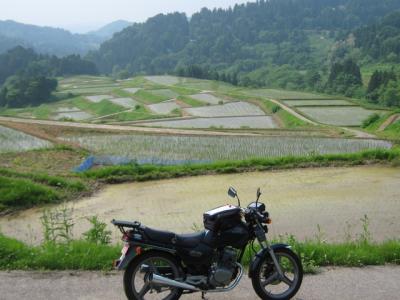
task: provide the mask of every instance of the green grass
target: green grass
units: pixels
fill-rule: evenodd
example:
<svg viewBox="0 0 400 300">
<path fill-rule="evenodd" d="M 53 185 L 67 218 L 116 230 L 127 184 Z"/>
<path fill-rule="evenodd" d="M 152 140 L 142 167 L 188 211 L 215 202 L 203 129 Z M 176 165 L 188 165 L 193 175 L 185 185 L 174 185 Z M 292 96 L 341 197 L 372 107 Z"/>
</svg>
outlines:
<svg viewBox="0 0 400 300">
<path fill-rule="evenodd" d="M 77 97 L 71 100 L 72 104 L 82 110 L 85 111 L 91 112 L 98 116 L 106 115 L 120 112 L 124 110 L 124 108 L 109 101 L 105 100 L 102 101 L 98 103 L 94 103 L 81 97 Z"/>
<path fill-rule="evenodd" d="M 191 106 L 192 107 L 201 107 L 206 105 L 207 104 L 203 102 L 195 99 L 191 98 L 190 97 L 181 95 L 177 99 L 180 101 L 184 102 L 186 104 Z"/>
<path fill-rule="evenodd" d="M 0 176 L 0 212 L 14 209 L 19 208 L 27 208 L 35 206 L 58 201 L 62 198 L 60 194 L 54 190 L 44 185 L 35 183 L 29 180 L 25 179 L 7 178 L 9 177 Z"/>
<path fill-rule="evenodd" d="M 68 189 L 72 191 L 79 192 L 86 190 L 86 186 L 82 181 L 78 180 L 67 179 L 59 176 L 51 176 L 46 174 L 26 173 L 22 173 L 12 170 L 4 168 L 0 168 L 0 173 L 4 176 L 15 178 L 29 179 L 37 183 L 44 184 L 52 187 Z"/>
<path fill-rule="evenodd" d="M 57 244 L 51 243 L 44 244 L 36 247 L 30 246 L 11 238 L 6 237 L 0 233 L 0 269 L 3 270 L 24 270 L 28 269 L 33 270 L 107 270 L 111 269 L 112 261 L 119 257 L 121 248 L 120 246 L 114 246 L 100 245 L 80 240 Z"/>
<path fill-rule="evenodd" d="M 153 104 L 157 103 L 170 99 L 169 97 L 153 94 L 150 92 L 146 90 L 139 90 L 134 94 L 134 98 L 146 104 Z"/>
<path fill-rule="evenodd" d="M 87 171 L 80 175 L 84 177 L 103 180 L 109 183 L 125 182 L 130 181 L 145 181 L 154 180 L 211 174 L 218 174 L 239 173 L 249 171 L 261 171 L 279 169 L 314 167 L 343 166 L 349 166 L 375 163 L 400 162 L 400 149 L 396 148 L 391 150 L 369 150 L 355 153 L 303 156 L 297 157 L 293 156 L 274 158 L 266 158 L 252 159 L 240 161 L 223 161 L 206 164 L 193 164 L 169 166 L 149 165 L 130 165 L 106 167 Z"/>
<path fill-rule="evenodd" d="M 117 245 L 101 245 L 81 240 L 75 240 L 63 243 L 48 243 L 38 246 L 29 246 L 17 240 L 7 237 L 0 233 L 0 270 L 110 270 L 113 260 L 117 259 L 120 255 L 121 246 Z M 300 255 L 306 273 L 312 273 L 316 271 L 316 267 L 321 266 L 346 266 L 357 267 L 369 265 L 400 264 L 400 241 L 393 240 L 380 243 L 353 241 L 335 244 L 316 241 L 308 241 L 300 242 L 291 237 L 286 241 L 292 246 L 294 251 Z M 245 254 L 243 264 L 248 266 L 253 255 L 252 251 L 249 247 Z"/>
<path fill-rule="evenodd" d="M 196 89 L 188 88 L 176 86 L 169 86 L 165 88 L 167 88 L 179 94 L 180 95 L 190 95 L 199 93 L 202 90 Z"/>
<path fill-rule="evenodd" d="M 300 119 L 281 108 L 276 113 L 276 114 L 283 124 L 283 127 L 291 129 L 292 128 L 304 127 L 308 127 L 311 125 L 310 124 Z M 262 102 L 263 106 L 268 110 L 266 111 L 272 112 L 277 105 L 277 104 L 274 103 L 268 100 L 262 100 Z"/>
<path fill-rule="evenodd" d="M 51 176 L 46 174 L 34 173 L 21 173 L 10 169 L 0 168 L 0 213 L 9 212 L 20 209 L 24 209 L 49 203 L 53 203 L 74 198 L 78 195 L 88 190 L 87 185 L 80 179 L 70 179 L 57 176 Z"/>
<path fill-rule="evenodd" d="M 380 118 L 376 120 L 367 127 L 364 129 L 367 130 L 367 131 L 377 135 L 378 137 L 392 140 L 399 141 L 400 139 L 400 122 L 399 120 L 385 128 L 385 130 L 381 131 L 377 131 L 380 127 L 389 117 L 395 113 L 400 113 L 400 109 L 396 111 L 392 112 L 391 113 L 380 116 Z"/>
<path fill-rule="evenodd" d="M 143 105 L 139 105 L 141 106 L 133 111 L 125 112 L 109 117 L 114 121 L 120 121 L 118 122 L 131 121 L 144 120 L 149 119 L 160 118 L 160 116 L 158 115 L 153 114 L 146 109 Z"/>
</svg>

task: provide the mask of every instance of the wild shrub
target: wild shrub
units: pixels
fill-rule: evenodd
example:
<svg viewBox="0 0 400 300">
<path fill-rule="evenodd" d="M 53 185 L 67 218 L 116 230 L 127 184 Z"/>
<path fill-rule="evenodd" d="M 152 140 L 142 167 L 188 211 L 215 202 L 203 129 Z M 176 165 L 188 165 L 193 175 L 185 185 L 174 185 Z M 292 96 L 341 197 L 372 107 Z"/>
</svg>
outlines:
<svg viewBox="0 0 400 300">
<path fill-rule="evenodd" d="M 90 222 L 92 226 L 89 230 L 84 233 L 83 234 L 84 238 L 87 242 L 104 245 L 109 244 L 111 241 L 111 231 L 105 229 L 107 227 L 106 223 L 102 222 L 98 219 L 98 216 L 92 216 L 92 217 L 85 218 Z"/>
</svg>

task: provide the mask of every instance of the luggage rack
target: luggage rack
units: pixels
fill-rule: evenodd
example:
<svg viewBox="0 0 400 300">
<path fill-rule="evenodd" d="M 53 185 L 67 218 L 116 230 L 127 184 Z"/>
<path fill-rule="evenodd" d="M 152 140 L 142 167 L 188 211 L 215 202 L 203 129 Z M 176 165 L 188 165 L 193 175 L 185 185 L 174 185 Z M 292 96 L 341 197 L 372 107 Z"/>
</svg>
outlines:
<svg viewBox="0 0 400 300">
<path fill-rule="evenodd" d="M 118 227 L 120 231 L 124 234 L 126 233 L 125 227 L 126 228 L 130 228 L 134 230 L 139 230 L 137 229 L 141 228 L 141 223 L 137 221 L 132 222 L 126 221 L 124 221 L 116 220 L 115 219 L 111 221 L 112 224 Z"/>
</svg>

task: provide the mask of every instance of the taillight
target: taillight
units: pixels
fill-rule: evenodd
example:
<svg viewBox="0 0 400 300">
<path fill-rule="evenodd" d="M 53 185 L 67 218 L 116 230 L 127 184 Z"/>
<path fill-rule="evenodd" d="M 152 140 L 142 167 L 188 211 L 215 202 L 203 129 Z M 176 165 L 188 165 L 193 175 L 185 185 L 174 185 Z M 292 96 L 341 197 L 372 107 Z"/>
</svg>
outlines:
<svg viewBox="0 0 400 300">
<path fill-rule="evenodd" d="M 129 240 L 129 233 L 124 233 L 121 239 L 123 240 L 121 241 L 128 242 Z"/>
</svg>

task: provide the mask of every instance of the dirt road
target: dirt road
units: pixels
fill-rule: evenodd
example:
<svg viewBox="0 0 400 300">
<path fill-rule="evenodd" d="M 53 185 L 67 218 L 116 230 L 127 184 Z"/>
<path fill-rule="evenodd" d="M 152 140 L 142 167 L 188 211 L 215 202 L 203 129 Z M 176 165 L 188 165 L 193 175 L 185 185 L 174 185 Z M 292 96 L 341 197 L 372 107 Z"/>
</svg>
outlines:
<svg viewBox="0 0 400 300">
<path fill-rule="evenodd" d="M 92 299 L 125 299 L 122 287 L 122 273 L 105 274 L 97 272 L 51 272 L 47 273 L 31 272 L 21 272 L 0 272 L 0 299 L 5 300 L 20 299 L 43 300 Z M 301 300 L 335 300 L 339 299 L 343 300 L 358 299 L 369 300 L 382 299 L 398 299 L 400 291 L 400 266 L 386 266 L 382 267 L 323 269 L 321 273 L 317 275 L 305 276 L 300 292 L 294 299 Z M 211 300 L 225 299 L 234 300 L 239 299 L 254 300 L 258 299 L 253 290 L 249 279 L 245 277 L 236 289 L 229 293 L 213 294 L 208 294 L 207 298 Z M 182 300 L 201 299 L 200 294 L 184 295 Z"/>
<path fill-rule="evenodd" d="M 0 117 L 0 122 L 9 123 L 35 124 L 40 125 L 56 126 L 76 128 L 91 129 L 95 129 L 113 131 L 133 132 L 137 132 L 159 134 L 165 134 L 188 135 L 201 135 L 222 136 L 227 135 L 231 136 L 256 135 L 251 133 L 246 133 L 222 132 L 195 130 L 174 129 L 164 128 L 155 128 L 135 126 L 108 125 L 100 124 L 81 123 L 75 122 L 52 121 L 48 120 L 27 119 L 8 117 Z"/>
</svg>

